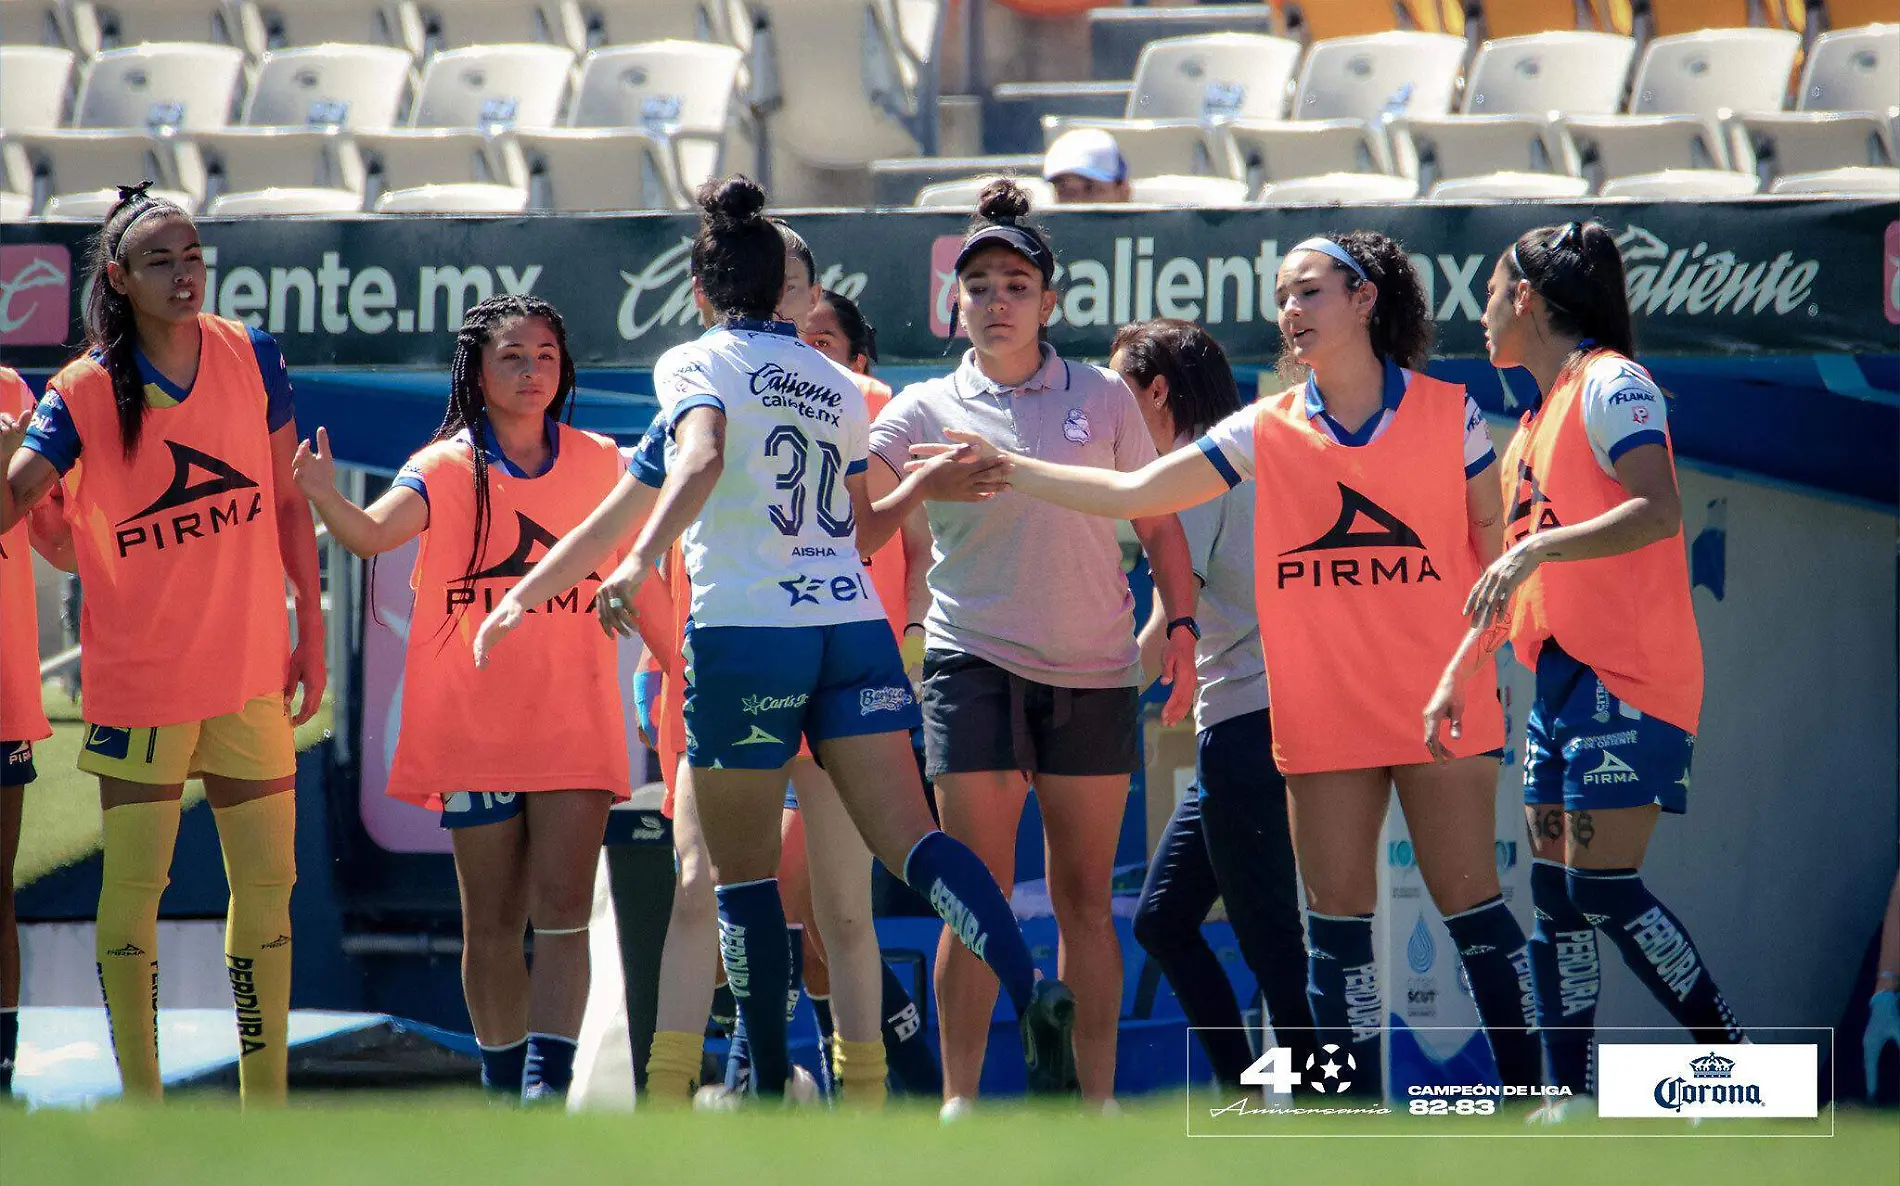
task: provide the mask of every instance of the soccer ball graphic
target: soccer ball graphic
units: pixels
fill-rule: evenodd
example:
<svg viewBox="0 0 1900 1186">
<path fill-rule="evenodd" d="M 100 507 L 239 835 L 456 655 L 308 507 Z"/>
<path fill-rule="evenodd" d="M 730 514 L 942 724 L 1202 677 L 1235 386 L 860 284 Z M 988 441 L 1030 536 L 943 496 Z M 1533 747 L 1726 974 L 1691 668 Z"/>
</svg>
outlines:
<svg viewBox="0 0 1900 1186">
<path fill-rule="evenodd" d="M 1309 1054 L 1305 1067 L 1307 1083 L 1317 1092 L 1324 1094 L 1340 1094 L 1346 1092 L 1352 1084 L 1348 1074 L 1356 1070 L 1356 1062 L 1351 1052 L 1342 1050 L 1337 1044 L 1325 1044 L 1318 1052 Z"/>
</svg>

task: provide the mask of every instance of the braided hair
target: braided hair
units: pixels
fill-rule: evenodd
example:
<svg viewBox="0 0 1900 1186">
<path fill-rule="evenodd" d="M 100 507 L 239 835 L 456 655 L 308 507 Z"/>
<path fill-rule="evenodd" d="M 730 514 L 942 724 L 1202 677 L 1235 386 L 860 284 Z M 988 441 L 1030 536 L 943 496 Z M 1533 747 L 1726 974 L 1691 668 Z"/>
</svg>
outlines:
<svg viewBox="0 0 1900 1186">
<path fill-rule="evenodd" d="M 506 323 L 525 318 L 540 318 L 548 323 L 558 346 L 561 360 L 559 382 L 547 415 L 571 422 L 572 406 L 570 400 L 576 385 L 576 374 L 562 317 L 550 303 L 536 296 L 506 295 L 485 299 L 469 310 L 458 330 L 450 370 L 450 393 L 444 417 L 431 442 L 449 441 L 465 430 L 469 433 L 475 492 L 474 532 L 469 564 L 462 581 L 470 584 L 481 565 L 490 525 L 490 491 L 487 456 L 490 435 L 486 397 L 482 387 L 482 349 Z"/>
<path fill-rule="evenodd" d="M 124 264 L 125 242 L 135 224 L 177 217 L 190 221 L 190 214 L 175 203 L 149 194 L 150 181 L 134 186 L 119 186 L 119 197 L 92 241 L 87 264 L 87 284 L 82 313 L 87 353 L 97 352 L 111 383 L 125 458 L 130 459 L 137 451 L 147 407 L 143 381 L 136 362 L 137 333 L 131 298 L 113 288 L 108 277 L 108 264 Z"/>
</svg>

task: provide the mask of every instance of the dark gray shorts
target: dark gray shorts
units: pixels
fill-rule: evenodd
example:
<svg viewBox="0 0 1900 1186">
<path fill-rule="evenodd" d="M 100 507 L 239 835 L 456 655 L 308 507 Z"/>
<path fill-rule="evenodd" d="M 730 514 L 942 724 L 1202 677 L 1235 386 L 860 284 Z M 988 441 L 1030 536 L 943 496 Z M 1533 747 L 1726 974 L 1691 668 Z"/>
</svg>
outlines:
<svg viewBox="0 0 1900 1186">
<path fill-rule="evenodd" d="M 950 774 L 1018 770 L 1033 774 L 1079 777 L 1133 774 L 1140 766 L 1138 734 L 1139 690 L 1135 688 L 1061 688 L 1025 679 L 980 658 L 960 653 L 933 650 L 924 656 L 922 705 L 928 777 Z"/>
</svg>

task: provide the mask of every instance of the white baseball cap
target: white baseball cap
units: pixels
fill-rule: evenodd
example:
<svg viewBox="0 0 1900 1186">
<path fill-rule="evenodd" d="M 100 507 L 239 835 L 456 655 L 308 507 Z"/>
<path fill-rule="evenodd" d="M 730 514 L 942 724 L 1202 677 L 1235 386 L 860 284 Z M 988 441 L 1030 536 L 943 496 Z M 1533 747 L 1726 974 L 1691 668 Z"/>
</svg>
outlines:
<svg viewBox="0 0 1900 1186">
<path fill-rule="evenodd" d="M 1115 183 L 1126 179 L 1128 171 L 1126 162 L 1114 137 L 1105 130 L 1097 128 L 1079 128 L 1067 132 L 1056 139 L 1046 151 L 1043 172 L 1044 179 L 1052 181 L 1061 175 L 1076 174 L 1101 183 Z"/>
</svg>

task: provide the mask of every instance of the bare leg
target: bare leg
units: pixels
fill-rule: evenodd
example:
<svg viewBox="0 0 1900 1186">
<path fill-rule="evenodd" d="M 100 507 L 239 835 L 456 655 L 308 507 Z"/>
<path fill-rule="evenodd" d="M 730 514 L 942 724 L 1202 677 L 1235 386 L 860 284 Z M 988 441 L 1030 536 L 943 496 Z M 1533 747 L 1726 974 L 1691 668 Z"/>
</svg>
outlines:
<svg viewBox="0 0 1900 1186">
<path fill-rule="evenodd" d="M 1095 1103 L 1113 1098 L 1123 979 L 1121 951 L 1110 910 L 1114 855 L 1129 789 L 1127 776 L 1065 777 L 1037 776 L 1037 796 L 1044 817 L 1049 888 L 1060 935 L 1058 974 L 1074 991 L 1077 1004 L 1074 1041 L 1078 1076 L 1084 1098 Z"/>
</svg>

